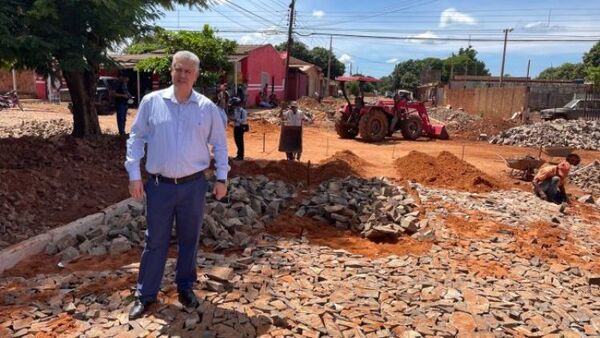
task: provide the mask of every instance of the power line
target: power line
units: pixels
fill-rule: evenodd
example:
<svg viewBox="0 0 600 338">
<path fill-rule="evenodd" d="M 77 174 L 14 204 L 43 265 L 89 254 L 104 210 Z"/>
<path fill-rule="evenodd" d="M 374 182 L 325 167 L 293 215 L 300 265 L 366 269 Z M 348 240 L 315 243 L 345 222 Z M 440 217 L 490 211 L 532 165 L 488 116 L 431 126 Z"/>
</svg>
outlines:
<svg viewBox="0 0 600 338">
<path fill-rule="evenodd" d="M 299 33 L 295 33 L 306 37 L 314 35 L 345 37 L 378 39 L 401 40 L 412 40 L 435 41 L 469 41 L 469 38 L 429 37 L 407 36 L 402 37 L 394 36 L 368 35 L 335 33 L 319 32 L 312 32 L 307 34 Z M 582 36 L 576 39 L 521 39 L 511 39 L 511 42 L 596 42 L 600 37 L 600 36 L 594 37 L 591 36 L 584 40 Z M 483 42 L 501 42 L 505 40 L 501 39 L 496 39 L 472 38 L 470 41 Z"/>
<path fill-rule="evenodd" d="M 318 27 L 325 27 L 335 25 L 352 22 L 357 22 L 357 20 L 363 21 L 364 19 L 387 15 L 390 13 L 394 13 L 406 10 L 411 8 L 430 4 L 439 0 L 430 0 L 423 3 L 419 3 L 419 1 L 415 1 L 410 4 L 403 7 L 395 10 L 387 11 L 369 15 L 362 15 L 355 20 L 340 21 L 332 23 L 321 25 Z M 306 27 L 309 28 L 315 28 L 314 26 L 312 27 Z"/>
<path fill-rule="evenodd" d="M 247 13 L 257 18 L 273 25 L 276 26 L 277 24 L 267 19 L 244 8 L 234 3 L 229 0 L 224 0 L 224 3 L 237 8 L 245 13 Z"/>
</svg>

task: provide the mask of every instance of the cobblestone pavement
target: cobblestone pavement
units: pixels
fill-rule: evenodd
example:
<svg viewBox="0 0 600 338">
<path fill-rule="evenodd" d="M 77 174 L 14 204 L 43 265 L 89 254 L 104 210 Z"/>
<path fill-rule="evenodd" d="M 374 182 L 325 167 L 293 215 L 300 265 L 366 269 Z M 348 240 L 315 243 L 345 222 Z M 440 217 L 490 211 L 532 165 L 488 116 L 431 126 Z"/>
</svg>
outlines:
<svg viewBox="0 0 600 338">
<path fill-rule="evenodd" d="M 137 263 L 96 271 L 49 272 L 29 277 L 4 277 L 0 279 L 0 336 L 25 337 L 148 337 L 165 336 L 194 337 L 484 337 L 580 337 L 600 335 L 600 253 L 598 245 L 598 207 L 577 204 L 561 211 L 559 207 L 535 199 L 531 194 L 519 191 L 505 191 L 486 194 L 462 193 L 410 184 L 410 193 L 420 200 L 420 228 L 412 237 L 431 244 L 431 250 L 421 255 L 390 256 L 373 258 L 311 243 L 305 235 L 285 238 L 263 233 L 254 236 L 251 245 L 229 254 L 202 252 L 198 254 L 199 282 L 194 290 L 202 301 L 197 310 L 184 310 L 178 302 L 174 282 L 174 258 L 169 259 L 158 304 L 152 307 L 146 317 L 130 322 L 127 316 L 138 267 Z"/>
</svg>

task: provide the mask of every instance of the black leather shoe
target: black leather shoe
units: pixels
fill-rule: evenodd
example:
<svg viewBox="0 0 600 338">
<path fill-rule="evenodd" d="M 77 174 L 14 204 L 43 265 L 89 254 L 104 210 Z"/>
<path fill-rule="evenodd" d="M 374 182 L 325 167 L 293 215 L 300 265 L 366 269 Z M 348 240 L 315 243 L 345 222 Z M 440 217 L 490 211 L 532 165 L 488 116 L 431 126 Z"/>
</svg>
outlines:
<svg viewBox="0 0 600 338">
<path fill-rule="evenodd" d="M 139 318 L 140 318 L 149 307 L 149 306 L 155 302 L 155 300 L 141 301 L 140 299 L 136 299 L 132 307 L 129 312 L 129 319 L 132 320 Z"/>
<path fill-rule="evenodd" d="M 195 294 L 192 289 L 189 289 L 185 290 L 179 290 L 179 296 L 178 298 L 180 303 L 185 307 L 190 308 L 194 308 L 198 307 L 199 303 Z"/>
</svg>

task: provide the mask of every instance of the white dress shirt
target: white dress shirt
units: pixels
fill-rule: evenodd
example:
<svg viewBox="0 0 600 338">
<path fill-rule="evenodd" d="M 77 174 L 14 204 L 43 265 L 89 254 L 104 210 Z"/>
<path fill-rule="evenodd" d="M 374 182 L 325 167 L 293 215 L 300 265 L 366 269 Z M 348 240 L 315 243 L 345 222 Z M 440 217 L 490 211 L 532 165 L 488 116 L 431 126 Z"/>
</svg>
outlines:
<svg viewBox="0 0 600 338">
<path fill-rule="evenodd" d="M 149 173 L 171 178 L 181 178 L 205 169 L 209 167 L 211 158 L 209 144 L 213 146 L 213 150 L 216 163 L 216 173 L 217 179 L 227 179 L 227 173 L 229 169 L 227 143 L 224 124 L 218 107 L 211 100 L 193 90 L 187 101 L 180 103 L 176 99 L 173 85 L 171 87 L 148 94 L 142 100 L 127 143 L 127 151 L 125 165 L 131 181 L 141 179 L 140 161 L 144 156 L 144 145 L 147 144 L 147 150 L 146 169 Z"/>
</svg>

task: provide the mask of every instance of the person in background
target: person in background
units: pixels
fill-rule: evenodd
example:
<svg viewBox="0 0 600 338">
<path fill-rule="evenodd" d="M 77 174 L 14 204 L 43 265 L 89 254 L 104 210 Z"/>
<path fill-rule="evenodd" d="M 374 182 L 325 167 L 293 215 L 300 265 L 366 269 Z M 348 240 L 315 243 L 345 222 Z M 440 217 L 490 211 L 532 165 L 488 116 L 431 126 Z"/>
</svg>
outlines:
<svg viewBox="0 0 600 338">
<path fill-rule="evenodd" d="M 171 70 L 172 86 L 146 95 L 142 100 L 127 143 L 125 167 L 129 176 L 129 192 L 134 199 L 141 200 L 146 195 L 147 228 L 145 244 L 140 263 L 136 290 L 136 299 L 128 314 L 131 320 L 141 317 L 151 304 L 156 302 L 167 259 L 172 227 L 175 220 L 178 247 L 175 279 L 179 296 L 179 301 L 185 308 L 196 308 L 199 303 L 193 291 L 194 284 L 197 280 L 196 261 L 198 244 L 202 226 L 206 195 L 209 185 L 205 172 L 211 163 L 210 145 L 214 154 L 216 173 L 213 193 L 218 201 L 227 194 L 228 152 L 225 130 L 219 109 L 211 100 L 193 90 L 193 86 L 199 76 L 199 58 L 189 51 L 179 51 L 173 55 Z M 147 148 L 145 167 L 148 174 L 147 184 L 142 183 L 140 163 L 145 154 Z"/>
<path fill-rule="evenodd" d="M 236 144 L 237 150 L 237 155 L 234 160 L 244 160 L 244 133 L 250 130 L 248 125 L 247 118 L 248 113 L 241 105 L 241 100 L 236 97 L 232 97 L 231 104 L 233 108 L 233 119 L 234 127 L 233 131 L 234 135 L 234 140 Z"/>
<path fill-rule="evenodd" d="M 227 90 L 227 84 L 221 84 L 217 96 L 217 105 L 221 110 L 221 114 L 224 121 L 225 128 L 226 126 L 227 128 L 228 112 L 228 107 L 230 98 L 229 94 Z"/>
<path fill-rule="evenodd" d="M 238 84 L 236 95 L 240 100 L 240 105 L 241 107 L 245 107 L 246 103 L 246 95 L 245 88 L 244 84 Z"/>
<path fill-rule="evenodd" d="M 571 166 L 580 164 L 580 157 L 575 154 L 570 154 L 567 158 L 556 165 L 551 165 L 541 168 L 536 174 L 532 182 L 534 193 L 540 198 L 557 204 L 561 204 L 564 202 L 569 203 L 569 199 L 565 189 L 565 187 Z"/>
<path fill-rule="evenodd" d="M 282 123 L 282 130 L 280 140 L 280 151 L 285 152 L 288 160 L 300 160 L 302 152 L 302 130 L 303 122 L 308 120 L 303 111 L 298 109 L 298 105 L 296 101 L 292 101 L 287 111 L 281 113 Z"/>
<path fill-rule="evenodd" d="M 119 73 L 119 79 L 113 92 L 113 96 L 115 101 L 116 115 L 118 129 L 119 135 L 125 135 L 125 129 L 128 106 L 128 101 L 131 96 L 128 90 L 128 84 L 129 78 L 123 73 Z"/>
</svg>

